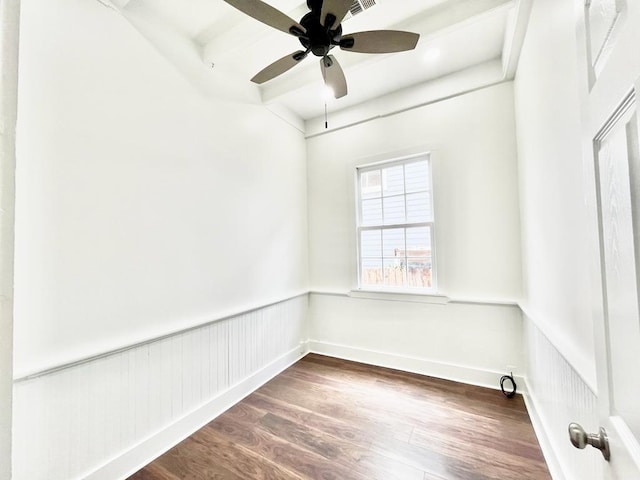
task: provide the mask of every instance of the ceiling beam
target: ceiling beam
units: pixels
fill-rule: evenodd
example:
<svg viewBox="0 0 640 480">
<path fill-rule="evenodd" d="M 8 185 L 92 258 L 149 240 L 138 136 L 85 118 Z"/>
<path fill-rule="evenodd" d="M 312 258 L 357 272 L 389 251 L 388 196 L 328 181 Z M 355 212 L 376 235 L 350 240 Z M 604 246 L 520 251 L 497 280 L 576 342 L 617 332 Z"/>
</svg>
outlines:
<svg viewBox="0 0 640 480">
<path fill-rule="evenodd" d="M 532 6 L 532 0 L 516 0 L 516 5 L 514 9 L 513 14 L 507 27 L 502 57 L 504 78 L 510 80 L 514 78 L 516 73 L 520 55 L 523 46 Z"/>
<path fill-rule="evenodd" d="M 223 31 L 220 31 L 220 25 L 215 25 L 206 31 L 199 34 L 197 38 L 202 44 L 202 53 L 203 61 L 207 64 L 223 63 L 227 59 L 242 56 L 242 52 L 259 45 L 262 39 L 274 33 L 274 29 L 245 15 L 240 21 L 225 26 Z M 297 0 L 282 0 L 277 4 L 272 4 L 295 20 L 300 18 L 309 11 L 305 1 Z M 283 39 L 288 39 L 287 34 L 282 34 Z M 295 47 L 295 42 L 291 44 Z"/>
<path fill-rule="evenodd" d="M 220 71 L 202 63 L 199 48 L 192 40 L 176 30 L 167 18 L 159 14 L 145 2 L 131 1 L 128 8 L 120 11 L 129 22 L 154 48 L 164 58 L 193 86 L 206 95 L 213 98 L 231 99 L 245 103 L 260 103 L 260 95 L 257 87 L 249 82 L 238 82 L 231 72 Z"/>
</svg>

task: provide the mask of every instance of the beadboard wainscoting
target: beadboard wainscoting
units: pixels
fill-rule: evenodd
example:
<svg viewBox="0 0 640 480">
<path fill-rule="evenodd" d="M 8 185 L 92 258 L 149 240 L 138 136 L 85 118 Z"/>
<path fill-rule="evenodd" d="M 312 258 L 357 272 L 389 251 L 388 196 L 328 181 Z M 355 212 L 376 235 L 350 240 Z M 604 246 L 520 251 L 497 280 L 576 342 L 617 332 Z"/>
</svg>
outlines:
<svg viewBox="0 0 640 480">
<path fill-rule="evenodd" d="M 126 477 L 205 424 L 294 362 L 306 353 L 306 322 L 308 295 L 304 294 L 269 306 L 105 355 L 63 368 L 14 381 L 14 480 L 68 480 L 75 479 L 112 480 Z"/>
<path fill-rule="evenodd" d="M 14 381 L 13 480 L 112 480 L 125 478 L 226 410 L 311 350 L 333 356 L 496 388 L 500 372 L 497 363 L 513 362 L 518 368 L 516 377 L 554 480 L 602 479 L 602 458 L 594 449 L 579 451 L 570 446 L 566 426 L 574 420 L 592 432 L 598 429 L 597 397 L 587 383 L 529 317 L 522 315 L 518 306 L 463 304 L 436 305 L 402 304 L 314 293 L 303 295 L 189 330 Z M 352 340 L 348 323 L 341 317 L 324 323 L 325 313 L 338 311 L 336 301 L 346 313 L 359 313 L 360 320 L 374 328 L 379 315 L 388 315 L 396 325 L 395 332 L 385 329 L 385 342 L 391 346 L 400 334 L 406 342 L 420 333 L 408 314 L 413 308 L 427 328 L 429 315 L 440 310 L 439 321 L 449 320 L 448 328 L 432 330 L 429 341 L 443 343 L 443 354 L 427 358 L 406 348 L 402 352 Z M 509 356 L 469 365 L 459 343 L 474 322 L 478 329 L 502 330 L 502 335 L 480 347 L 498 351 L 497 344 L 510 344 Z M 403 309 L 403 320 L 385 312 L 392 307 Z M 516 341 L 518 332 L 522 335 L 526 359 L 519 356 L 520 344 Z M 470 352 L 479 360 L 482 352 Z M 435 343 L 428 346 L 436 353 Z M 473 322 L 462 321 L 468 315 Z"/>
<path fill-rule="evenodd" d="M 525 398 L 530 416 L 554 480 L 602 480 L 603 476 L 603 461 L 601 453 L 595 449 L 576 450 L 570 443 L 567 429 L 570 422 L 578 422 L 588 431 L 598 431 L 599 425 L 597 396 L 572 366 L 535 324 L 533 320 L 524 315 L 525 345 L 528 356 L 528 369 L 527 376 L 528 392 Z"/>
</svg>

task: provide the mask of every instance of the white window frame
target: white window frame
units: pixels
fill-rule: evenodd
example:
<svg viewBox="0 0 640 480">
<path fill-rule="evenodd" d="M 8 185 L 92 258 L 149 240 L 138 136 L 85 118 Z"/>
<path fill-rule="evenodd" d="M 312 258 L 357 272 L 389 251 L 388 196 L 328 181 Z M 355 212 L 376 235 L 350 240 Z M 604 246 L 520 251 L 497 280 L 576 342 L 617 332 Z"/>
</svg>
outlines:
<svg viewBox="0 0 640 480">
<path fill-rule="evenodd" d="M 355 170 L 356 230 L 357 291 L 368 292 L 414 294 L 432 295 L 437 294 L 437 281 L 435 231 L 435 211 L 433 189 L 433 174 L 431 154 L 428 152 L 371 163 L 356 166 Z M 431 247 L 431 288 L 409 287 L 397 287 L 381 285 L 362 285 L 361 232 L 369 230 L 382 230 L 404 228 L 410 227 L 429 227 Z M 417 160 L 426 160 L 429 173 L 428 191 L 431 196 L 432 221 L 426 222 L 392 224 L 384 225 L 384 199 L 382 196 L 383 208 L 383 216 L 381 224 L 362 226 L 361 175 L 367 172 L 415 162 Z M 406 177 L 404 177 L 404 185 L 405 213 L 406 211 Z M 407 250 L 405 242 L 405 256 Z M 383 177 L 380 184 L 384 182 Z"/>
</svg>

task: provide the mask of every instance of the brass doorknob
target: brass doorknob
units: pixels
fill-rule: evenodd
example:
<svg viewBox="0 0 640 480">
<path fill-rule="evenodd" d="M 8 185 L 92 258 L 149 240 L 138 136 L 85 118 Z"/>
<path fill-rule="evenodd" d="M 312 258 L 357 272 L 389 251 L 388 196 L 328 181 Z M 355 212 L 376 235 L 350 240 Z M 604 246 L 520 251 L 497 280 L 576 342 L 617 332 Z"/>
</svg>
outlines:
<svg viewBox="0 0 640 480">
<path fill-rule="evenodd" d="M 581 425 L 575 423 L 571 423 L 568 428 L 571 443 L 578 449 L 584 449 L 588 444 L 601 451 L 606 461 L 610 461 L 610 451 L 608 438 L 605 429 L 601 427 L 598 434 L 587 434 Z"/>
</svg>

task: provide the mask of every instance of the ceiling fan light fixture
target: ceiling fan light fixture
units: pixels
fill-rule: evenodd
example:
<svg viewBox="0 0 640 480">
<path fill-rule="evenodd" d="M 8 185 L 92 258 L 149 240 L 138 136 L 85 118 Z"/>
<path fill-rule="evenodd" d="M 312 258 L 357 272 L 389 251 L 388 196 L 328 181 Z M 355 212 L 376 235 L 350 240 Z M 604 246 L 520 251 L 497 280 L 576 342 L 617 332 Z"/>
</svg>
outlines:
<svg viewBox="0 0 640 480">
<path fill-rule="evenodd" d="M 390 30 L 379 30 L 351 33 L 343 37 L 342 23 L 349 13 L 358 8 L 363 9 L 375 5 L 375 0 L 306 0 L 310 11 L 298 22 L 261 0 L 223 0 L 227 3 L 260 22 L 296 37 L 304 49 L 288 54 L 265 68 L 250 80 L 257 84 L 262 84 L 286 72 L 302 61 L 310 53 L 320 58 L 320 64 L 325 84 L 332 89 L 335 99 L 344 97 L 348 91 L 345 75 L 337 59 L 329 52 L 336 47 L 344 51 L 377 54 L 391 53 L 414 50 L 421 35 L 415 33 Z"/>
</svg>

